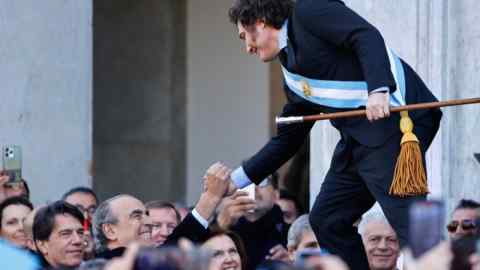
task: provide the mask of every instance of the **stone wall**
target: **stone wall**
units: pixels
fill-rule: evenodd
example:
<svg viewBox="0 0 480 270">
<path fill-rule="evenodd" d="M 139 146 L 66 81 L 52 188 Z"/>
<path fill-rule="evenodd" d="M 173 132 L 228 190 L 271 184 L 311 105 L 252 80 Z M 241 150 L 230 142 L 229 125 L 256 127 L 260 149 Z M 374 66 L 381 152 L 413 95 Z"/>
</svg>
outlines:
<svg viewBox="0 0 480 270">
<path fill-rule="evenodd" d="M 20 144 L 23 149 L 23 175 L 28 182 L 32 191 L 32 199 L 35 204 L 58 199 L 68 189 L 75 185 L 91 185 L 88 169 L 92 153 L 91 147 L 92 119 L 92 1 L 62 0 L 51 0 L 47 1 L 27 0 L 22 1 L 0 0 L 0 11 L 0 77 L 1 85 L 0 96 L 0 145 L 9 144 Z"/>
<path fill-rule="evenodd" d="M 94 5 L 94 172 L 94 187 L 102 199 L 120 193 L 127 193 L 137 196 L 145 201 L 154 199 L 181 200 L 185 199 L 185 171 L 186 133 L 185 118 L 187 100 L 186 96 L 185 15 L 185 2 L 177 0 L 146 0 L 142 1 L 120 0 L 95 0 Z"/>
</svg>

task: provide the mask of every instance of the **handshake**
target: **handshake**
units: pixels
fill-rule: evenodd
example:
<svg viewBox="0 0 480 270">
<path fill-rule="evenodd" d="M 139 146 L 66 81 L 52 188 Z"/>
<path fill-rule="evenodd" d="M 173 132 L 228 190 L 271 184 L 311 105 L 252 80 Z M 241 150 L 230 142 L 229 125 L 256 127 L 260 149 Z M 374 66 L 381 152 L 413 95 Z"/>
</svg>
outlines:
<svg viewBox="0 0 480 270">
<path fill-rule="evenodd" d="M 257 209 L 256 201 L 250 198 L 247 192 L 237 190 L 237 187 L 231 178 L 232 170 L 222 163 L 218 162 L 209 167 L 203 179 L 203 193 L 201 197 L 207 197 L 209 202 L 216 202 L 215 206 L 217 214 L 217 224 L 223 229 L 227 229 L 236 223 L 240 217 L 248 215 Z"/>
<path fill-rule="evenodd" d="M 237 189 L 237 187 L 232 180 L 231 177 L 232 170 L 222 163 L 221 162 L 217 162 L 208 168 L 203 178 L 203 192 L 214 198 L 218 198 L 220 199 L 226 196 L 233 195 Z"/>
</svg>

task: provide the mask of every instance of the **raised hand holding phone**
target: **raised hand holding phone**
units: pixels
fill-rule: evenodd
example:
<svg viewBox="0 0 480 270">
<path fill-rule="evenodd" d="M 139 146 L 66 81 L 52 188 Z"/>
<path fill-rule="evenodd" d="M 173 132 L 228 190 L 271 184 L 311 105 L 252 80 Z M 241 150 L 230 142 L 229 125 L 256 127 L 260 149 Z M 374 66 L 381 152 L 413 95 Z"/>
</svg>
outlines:
<svg viewBox="0 0 480 270">
<path fill-rule="evenodd" d="M 8 182 L 9 180 L 9 176 L 3 173 L 5 172 L 1 171 L 0 172 L 0 203 L 4 200 L 6 199 L 7 195 L 5 190 L 5 186 Z"/>
<path fill-rule="evenodd" d="M 9 182 L 17 183 L 22 181 L 22 154 L 21 147 L 17 145 L 7 145 L 2 148 L 2 170 L 5 174 L 9 176 Z"/>
<path fill-rule="evenodd" d="M 248 194 L 248 198 L 252 200 L 255 200 L 255 184 L 251 184 L 239 190 L 240 191 L 244 192 L 244 193 Z"/>
<path fill-rule="evenodd" d="M 217 221 L 219 226 L 224 229 L 228 229 L 238 221 L 238 219 L 244 216 L 248 213 L 253 212 L 256 206 L 255 201 L 251 199 L 249 194 L 243 191 L 237 191 L 234 195 L 224 198 L 222 205 L 218 214 Z"/>
</svg>

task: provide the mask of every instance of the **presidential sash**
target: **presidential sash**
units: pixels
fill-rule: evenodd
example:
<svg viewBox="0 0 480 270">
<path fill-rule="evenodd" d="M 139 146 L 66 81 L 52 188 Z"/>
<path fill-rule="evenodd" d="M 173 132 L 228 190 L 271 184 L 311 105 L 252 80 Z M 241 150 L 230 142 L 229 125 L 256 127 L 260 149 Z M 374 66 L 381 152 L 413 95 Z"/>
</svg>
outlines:
<svg viewBox="0 0 480 270">
<path fill-rule="evenodd" d="M 343 81 L 321 80 L 308 78 L 304 76 L 290 72 L 286 68 L 282 66 L 285 81 L 291 91 L 309 101 L 316 104 L 330 107 L 343 109 L 356 108 L 366 105 L 368 98 L 368 84 L 364 81 Z M 396 82 L 397 90 L 390 94 L 390 106 L 396 106 L 405 105 L 405 96 L 406 90 L 404 70 L 400 59 L 388 46 L 387 49 L 391 71 Z"/>
</svg>

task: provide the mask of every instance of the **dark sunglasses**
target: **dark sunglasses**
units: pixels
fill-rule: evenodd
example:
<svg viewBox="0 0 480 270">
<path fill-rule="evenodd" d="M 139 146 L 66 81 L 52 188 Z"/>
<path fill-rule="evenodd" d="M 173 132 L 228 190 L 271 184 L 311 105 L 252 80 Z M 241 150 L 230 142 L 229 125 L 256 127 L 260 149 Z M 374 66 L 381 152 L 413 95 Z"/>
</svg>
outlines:
<svg viewBox="0 0 480 270">
<path fill-rule="evenodd" d="M 466 219 L 467 220 L 462 220 L 461 222 L 457 221 L 453 221 L 448 224 L 447 226 L 447 230 L 451 233 L 455 232 L 456 231 L 458 226 L 461 226 L 464 231 L 467 231 L 472 230 L 477 228 L 476 224 L 474 220 L 470 220 Z"/>
</svg>

